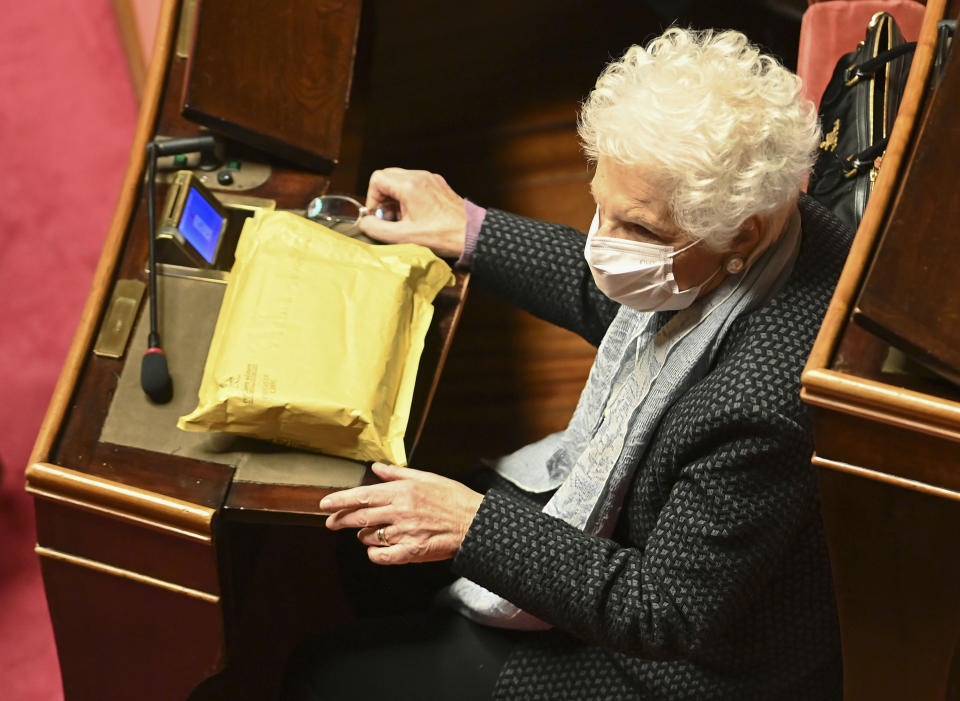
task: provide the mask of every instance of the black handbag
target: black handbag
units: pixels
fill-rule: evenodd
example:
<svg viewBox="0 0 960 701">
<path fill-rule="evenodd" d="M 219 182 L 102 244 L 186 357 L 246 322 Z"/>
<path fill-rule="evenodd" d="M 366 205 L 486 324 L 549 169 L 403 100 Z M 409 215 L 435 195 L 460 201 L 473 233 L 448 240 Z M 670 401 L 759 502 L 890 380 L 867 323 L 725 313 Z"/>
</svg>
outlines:
<svg viewBox="0 0 960 701">
<path fill-rule="evenodd" d="M 839 60 L 822 98 L 819 115 L 823 136 L 807 191 L 855 230 L 858 226 L 876 178 L 878 160 L 884 153 L 902 97 L 916 42 L 906 43 L 893 15 L 880 11 L 872 17 L 866 31 L 865 40 Z"/>
</svg>

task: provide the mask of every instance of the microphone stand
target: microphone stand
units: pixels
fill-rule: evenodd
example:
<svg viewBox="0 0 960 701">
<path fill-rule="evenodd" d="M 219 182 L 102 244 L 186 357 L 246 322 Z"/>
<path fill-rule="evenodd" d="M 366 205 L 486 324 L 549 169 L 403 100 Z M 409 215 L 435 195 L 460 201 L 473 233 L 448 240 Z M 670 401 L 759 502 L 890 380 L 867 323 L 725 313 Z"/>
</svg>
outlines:
<svg viewBox="0 0 960 701">
<path fill-rule="evenodd" d="M 150 328 L 147 346 L 141 365 L 141 386 L 150 399 L 156 403 L 167 403 L 172 397 L 172 382 L 158 331 L 156 253 L 155 206 L 155 182 L 157 151 L 156 143 L 151 141 L 146 146 L 147 164 L 147 181 L 145 187 L 147 203 L 149 253 L 148 258 L 148 271 Z"/>
<path fill-rule="evenodd" d="M 147 166 L 145 190 L 147 202 L 149 254 L 148 255 L 148 273 L 150 328 L 148 339 L 148 347 L 141 362 L 141 386 L 149 398 L 155 403 L 162 404 L 171 400 L 173 388 L 166 357 L 162 348 L 158 327 L 157 297 L 155 187 L 157 157 L 193 152 L 212 152 L 216 145 L 214 137 L 206 135 L 197 137 L 187 137 L 162 141 L 149 141 L 146 147 Z"/>
</svg>

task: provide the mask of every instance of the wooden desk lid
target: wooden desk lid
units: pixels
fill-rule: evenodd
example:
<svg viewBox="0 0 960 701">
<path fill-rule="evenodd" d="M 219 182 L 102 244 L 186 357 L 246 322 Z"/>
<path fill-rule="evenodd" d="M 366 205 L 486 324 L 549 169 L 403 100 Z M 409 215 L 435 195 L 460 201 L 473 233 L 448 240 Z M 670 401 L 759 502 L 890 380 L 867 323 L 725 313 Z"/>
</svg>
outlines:
<svg viewBox="0 0 960 701">
<path fill-rule="evenodd" d="M 922 425 L 924 431 L 960 438 L 960 403 L 891 384 L 871 367 L 835 367 L 839 348 L 857 326 L 848 324 L 878 241 L 905 181 L 904 175 L 915 153 L 915 148 L 937 42 L 937 23 L 945 14 L 947 0 L 930 0 L 927 4 L 924 20 L 902 102 L 877 182 L 802 377 L 802 397 L 808 404 L 912 429 Z M 858 351 L 854 362 L 870 364 L 871 360 Z"/>
<path fill-rule="evenodd" d="M 351 81 L 360 15 L 360 0 L 286 0 L 282 5 L 256 0 L 203 0 L 199 5 L 194 43 L 188 65 L 182 104 L 184 117 L 244 143 L 308 168 L 324 171 L 337 161 Z"/>
<path fill-rule="evenodd" d="M 960 64 L 955 50 L 948 60 L 945 72 L 933 95 L 927 118 L 921 127 L 915 152 L 904 178 L 903 187 L 893 207 L 885 230 L 854 310 L 854 319 L 873 333 L 956 381 L 960 379 L 960 282 L 957 274 L 960 258 L 960 195 L 955 176 L 960 158 L 960 130 L 956 121 L 960 110 Z"/>
</svg>

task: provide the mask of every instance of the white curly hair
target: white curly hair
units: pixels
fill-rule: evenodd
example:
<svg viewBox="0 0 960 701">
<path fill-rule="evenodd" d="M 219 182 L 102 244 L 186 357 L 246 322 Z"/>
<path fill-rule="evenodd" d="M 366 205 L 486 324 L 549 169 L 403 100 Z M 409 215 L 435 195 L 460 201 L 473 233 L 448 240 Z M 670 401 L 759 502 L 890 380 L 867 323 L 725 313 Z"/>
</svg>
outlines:
<svg viewBox="0 0 960 701">
<path fill-rule="evenodd" d="M 801 95 L 801 80 L 771 57 L 763 54 L 737 31 L 698 31 L 672 27 L 645 47 L 634 46 L 604 69 L 581 111 L 578 127 L 586 155 L 593 160 L 603 157 L 647 169 L 669 193 L 671 214 L 680 229 L 718 250 L 736 235 L 743 222 L 753 215 L 767 215 L 795 198 L 815 159 L 820 132 L 815 106 Z"/>
</svg>

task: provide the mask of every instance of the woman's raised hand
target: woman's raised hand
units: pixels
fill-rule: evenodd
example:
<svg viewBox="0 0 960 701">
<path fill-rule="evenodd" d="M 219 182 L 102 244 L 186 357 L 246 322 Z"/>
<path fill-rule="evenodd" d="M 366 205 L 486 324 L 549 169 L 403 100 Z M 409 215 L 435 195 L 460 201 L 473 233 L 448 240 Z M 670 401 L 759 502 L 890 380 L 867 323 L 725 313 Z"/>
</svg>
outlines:
<svg viewBox="0 0 960 701">
<path fill-rule="evenodd" d="M 464 200 L 451 189 L 442 176 L 426 171 L 414 171 L 396 168 L 375 171 L 371 176 L 365 204 L 370 213 L 380 208 L 395 214 L 396 222 L 368 215 L 359 220 L 359 228 L 373 239 L 387 243 L 415 243 L 428 247 L 441 257 L 458 258 L 463 253 L 466 224 Z"/>
</svg>

